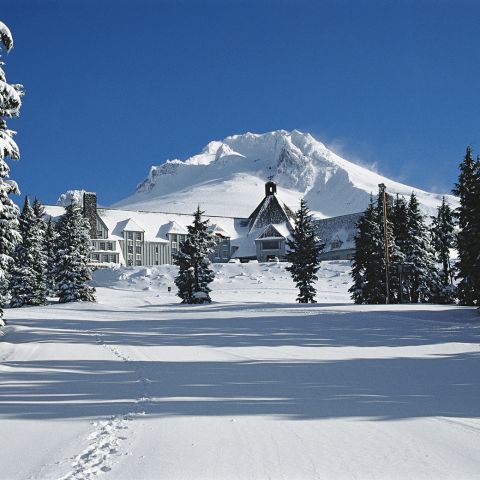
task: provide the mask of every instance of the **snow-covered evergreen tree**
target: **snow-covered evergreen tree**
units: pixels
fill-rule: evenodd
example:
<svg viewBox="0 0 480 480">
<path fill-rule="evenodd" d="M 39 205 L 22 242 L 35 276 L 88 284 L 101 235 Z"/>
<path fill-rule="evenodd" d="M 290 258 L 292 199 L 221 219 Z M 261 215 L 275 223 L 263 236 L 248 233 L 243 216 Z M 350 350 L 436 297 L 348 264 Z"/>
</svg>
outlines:
<svg viewBox="0 0 480 480">
<path fill-rule="evenodd" d="M 392 215 L 392 227 L 393 233 L 395 240 L 396 245 L 401 252 L 405 252 L 408 241 L 408 205 L 404 197 L 397 195 L 396 199 L 394 203 Z"/>
<path fill-rule="evenodd" d="M 45 271 L 47 295 L 57 296 L 56 279 L 56 256 L 58 233 L 57 235 L 55 225 L 50 217 L 46 225 L 44 248 L 46 259 L 46 273 Z"/>
<path fill-rule="evenodd" d="M 408 239 L 408 205 L 404 197 L 397 195 L 393 205 L 391 220 L 392 235 L 394 240 L 395 246 L 392 256 L 392 265 L 393 301 L 398 303 L 408 301 L 408 294 L 405 283 L 402 280 L 405 263 L 406 254 Z M 402 292 L 399 291 L 402 287 Z"/>
<path fill-rule="evenodd" d="M 408 274 L 405 274 L 407 291 L 409 297 L 409 301 L 413 303 L 433 301 L 438 290 L 439 286 L 439 279 L 435 264 L 435 258 L 430 231 L 420 210 L 418 201 L 415 194 L 412 192 L 408 205 L 408 234 L 407 241 L 405 245 L 405 260 L 409 266 Z"/>
<path fill-rule="evenodd" d="M 460 172 L 458 181 L 452 192 L 460 198 L 460 206 L 457 210 L 459 229 L 457 243 L 459 258 L 456 267 L 458 272 L 457 276 L 460 280 L 458 287 L 458 298 L 463 305 L 480 305 L 480 159 L 474 160 L 472 149 L 469 145 L 466 151 L 465 157 L 460 165 Z"/>
<path fill-rule="evenodd" d="M 10 195 L 19 193 L 17 184 L 9 178 L 10 169 L 5 159 L 18 160 L 20 156 L 19 148 L 13 138 L 16 133 L 7 127 L 6 119 L 19 116 L 21 104 L 21 97 L 23 93 L 23 87 L 18 84 L 8 84 L 3 67 L 4 63 L 0 61 L 0 326 L 4 324 L 3 317 L 3 308 L 8 294 L 8 273 L 13 263 L 12 254 L 21 237 L 18 231 L 18 209 L 12 201 Z M 4 49 L 8 52 L 13 46 L 13 39 L 8 27 L 0 21 L 0 52 Z"/>
<path fill-rule="evenodd" d="M 354 256 L 352 268 L 353 285 L 349 290 L 355 303 L 374 304 L 387 303 L 387 265 L 389 285 L 388 294 L 388 301 L 392 303 L 399 301 L 399 278 L 396 267 L 404 258 L 396 243 L 392 218 L 394 214 L 394 204 L 393 199 L 390 195 L 386 195 L 387 207 L 387 218 L 384 222 L 384 197 L 382 191 L 375 202 L 372 195 L 369 206 L 358 223 L 358 231 L 355 237 L 356 250 Z M 387 227 L 385 233 L 385 222 Z M 388 253 L 386 258 L 386 249 Z"/>
<path fill-rule="evenodd" d="M 202 220 L 203 211 L 201 211 L 199 206 L 193 215 L 194 219 L 192 225 L 187 226 L 188 234 L 185 241 L 180 243 L 179 250 L 174 257 L 175 264 L 179 266 L 179 273 L 175 279 L 175 283 L 178 289 L 177 295 L 182 299 L 182 303 L 192 304 L 201 303 L 210 303 L 211 301 L 209 294 L 211 290 L 208 285 L 214 280 L 214 273 L 210 267 L 209 255 L 214 249 L 215 242 L 208 230 L 208 220 Z"/>
<path fill-rule="evenodd" d="M 298 303 L 316 303 L 315 298 L 316 292 L 315 283 L 318 278 L 316 274 L 320 266 L 319 254 L 323 248 L 323 246 L 316 237 L 315 230 L 309 210 L 306 201 L 302 198 L 299 210 L 295 213 L 295 226 L 292 235 L 292 240 L 287 240 L 287 245 L 290 250 L 287 254 L 287 260 L 292 264 L 286 268 L 290 273 L 299 291 L 297 298 Z"/>
<path fill-rule="evenodd" d="M 20 231 L 22 239 L 17 245 L 13 254 L 14 262 L 10 275 L 10 291 L 11 297 L 10 304 L 12 308 L 17 308 L 26 305 L 35 305 L 36 288 L 37 280 L 37 273 L 35 269 L 34 252 L 39 246 L 35 230 L 35 216 L 31 207 L 28 196 L 27 195 L 20 217 Z"/>
<path fill-rule="evenodd" d="M 353 284 L 349 290 L 355 303 L 360 304 L 374 304 L 385 303 L 386 297 L 385 268 L 385 257 L 382 228 L 383 229 L 381 213 L 377 202 L 375 202 L 372 195 L 369 205 L 357 225 L 358 230 L 355 239 L 355 252 L 352 267 L 352 272 Z"/>
<path fill-rule="evenodd" d="M 65 213 L 60 219 L 57 226 L 58 238 L 56 256 L 56 266 L 55 275 L 57 282 L 59 298 L 59 302 L 63 303 L 79 301 L 95 301 L 95 289 L 89 285 L 91 278 L 91 270 L 88 264 L 88 260 L 91 249 L 89 231 L 90 229 L 88 221 L 83 217 L 81 208 L 74 204 L 65 207 Z"/>
<path fill-rule="evenodd" d="M 445 197 L 442 197 L 442 203 L 438 208 L 437 216 L 432 217 L 432 224 L 431 228 L 432 234 L 432 241 L 436 256 L 436 261 L 441 264 L 441 269 L 439 273 L 439 290 L 437 293 L 435 301 L 439 303 L 454 303 L 456 291 L 453 283 L 454 269 L 451 263 L 450 252 L 455 246 L 456 239 L 454 215 L 452 210 L 446 201 Z"/>
<path fill-rule="evenodd" d="M 34 249 L 33 254 L 34 268 L 36 272 L 37 281 L 36 286 L 35 298 L 37 306 L 46 304 L 47 290 L 47 280 L 46 276 L 47 270 L 46 235 L 46 230 L 47 226 L 44 218 L 45 216 L 45 210 L 43 206 L 37 198 L 35 198 L 32 207 L 35 219 L 34 232 L 37 242 L 38 248 Z"/>
</svg>

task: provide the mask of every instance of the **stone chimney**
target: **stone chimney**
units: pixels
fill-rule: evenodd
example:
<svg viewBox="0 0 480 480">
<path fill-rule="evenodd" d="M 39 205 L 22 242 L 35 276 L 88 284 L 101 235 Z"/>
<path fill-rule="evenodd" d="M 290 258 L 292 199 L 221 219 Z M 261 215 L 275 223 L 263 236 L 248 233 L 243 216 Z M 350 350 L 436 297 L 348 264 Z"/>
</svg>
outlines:
<svg viewBox="0 0 480 480">
<path fill-rule="evenodd" d="M 97 238 L 97 198 L 96 193 L 92 192 L 85 192 L 83 198 L 83 214 L 85 218 L 89 220 L 90 226 L 90 238 Z"/>
<path fill-rule="evenodd" d="M 266 196 L 275 195 L 277 190 L 276 183 L 275 183 L 272 181 L 268 181 L 265 185 L 265 194 Z"/>
</svg>

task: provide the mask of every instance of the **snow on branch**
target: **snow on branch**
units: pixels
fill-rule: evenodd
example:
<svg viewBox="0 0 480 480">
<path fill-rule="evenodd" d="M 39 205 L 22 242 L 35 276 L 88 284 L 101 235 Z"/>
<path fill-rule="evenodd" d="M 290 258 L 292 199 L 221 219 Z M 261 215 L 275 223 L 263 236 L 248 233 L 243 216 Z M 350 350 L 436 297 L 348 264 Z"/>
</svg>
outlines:
<svg viewBox="0 0 480 480">
<path fill-rule="evenodd" d="M 13 47 L 13 38 L 11 33 L 8 27 L 2 22 L 0 22 L 0 40 L 1 42 L 4 46 L 8 53 Z"/>
<path fill-rule="evenodd" d="M 4 81 L 0 80 L 0 116 L 5 117 L 18 117 L 21 104 L 21 97 L 23 94 L 23 89 L 22 85 L 18 84 L 10 85 Z"/>
</svg>

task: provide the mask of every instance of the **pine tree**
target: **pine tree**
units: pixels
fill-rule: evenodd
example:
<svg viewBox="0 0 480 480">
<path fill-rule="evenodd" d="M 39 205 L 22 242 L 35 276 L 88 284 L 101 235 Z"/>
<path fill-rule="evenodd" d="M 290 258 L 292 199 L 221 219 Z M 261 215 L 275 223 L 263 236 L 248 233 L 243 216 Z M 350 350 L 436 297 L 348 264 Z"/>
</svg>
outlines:
<svg viewBox="0 0 480 480">
<path fill-rule="evenodd" d="M 179 266 L 179 273 L 175 279 L 175 283 L 178 288 L 177 295 L 182 299 L 182 303 L 192 304 L 201 303 L 210 303 L 211 301 L 209 294 L 210 290 L 208 284 L 212 282 L 214 278 L 214 272 L 209 268 L 210 262 L 208 255 L 213 251 L 215 243 L 211 235 L 208 230 L 208 220 L 202 220 L 203 211 L 201 211 L 199 206 L 193 215 L 194 219 L 192 225 L 187 226 L 188 234 L 186 240 L 180 244 L 178 253 L 174 257 L 175 264 Z"/>
<path fill-rule="evenodd" d="M 456 239 L 455 232 L 455 224 L 453 212 L 446 201 L 445 197 L 443 197 L 441 206 L 438 207 L 437 216 L 432 217 L 432 224 L 431 228 L 432 234 L 432 242 L 436 255 L 436 261 L 441 264 L 441 269 L 439 273 L 439 289 L 437 293 L 435 301 L 443 304 L 454 303 L 455 299 L 455 288 L 453 282 L 454 269 L 451 263 L 450 252 L 455 246 Z"/>
<path fill-rule="evenodd" d="M 394 235 L 396 244 L 400 252 L 405 252 L 408 241 L 408 206 L 406 201 L 404 197 L 397 195 L 396 199 L 394 203 L 392 218 L 392 223 L 393 235 Z"/>
<path fill-rule="evenodd" d="M 386 268 L 388 268 L 388 303 L 399 303 L 401 297 L 400 292 L 400 280 L 398 266 L 404 261 L 404 255 L 400 250 L 397 244 L 397 236 L 396 238 L 397 229 L 395 224 L 396 220 L 396 216 L 400 216 L 397 209 L 398 205 L 401 200 L 394 201 L 393 197 L 385 192 L 385 197 L 380 190 L 377 203 L 380 238 L 381 243 L 383 247 L 383 253 L 384 263 L 383 270 L 385 290 L 385 296 L 387 295 L 386 276 Z M 384 208 L 384 197 L 386 200 L 386 208 Z M 387 259 L 385 259 L 385 250 L 387 250 Z M 386 214 L 386 219 L 383 218 Z"/>
<path fill-rule="evenodd" d="M 299 210 L 295 213 L 295 226 L 292 236 L 292 240 L 287 240 L 287 245 L 290 250 L 287 254 L 287 260 L 292 264 L 286 268 L 290 273 L 299 291 L 297 298 L 298 303 L 316 303 L 315 298 L 316 292 L 315 283 L 318 278 L 316 274 L 320 266 L 319 254 L 323 248 L 316 236 L 314 226 L 312 220 L 306 201 L 302 198 Z"/>
<path fill-rule="evenodd" d="M 355 303 L 372 304 L 387 303 L 387 267 L 388 269 L 388 301 L 394 303 L 399 301 L 400 284 L 397 266 L 404 258 L 396 243 L 393 218 L 395 214 L 393 198 L 386 193 L 386 210 L 384 206 L 384 196 L 381 190 L 376 202 L 371 195 L 369 206 L 357 224 L 358 230 L 355 239 L 355 251 L 352 268 L 353 285 L 349 290 Z M 387 215 L 384 220 L 385 210 Z"/>
<path fill-rule="evenodd" d="M 406 286 L 402 279 L 405 266 L 405 262 L 408 239 L 408 206 L 405 198 L 397 194 L 393 207 L 392 214 L 392 231 L 396 248 L 393 260 L 393 267 L 394 300 L 398 303 L 405 302 L 408 298 Z"/>
<path fill-rule="evenodd" d="M 460 172 L 458 181 L 452 192 L 460 198 L 460 205 L 456 212 L 458 219 L 459 230 L 457 240 L 457 244 L 459 259 L 456 266 L 458 272 L 457 276 L 460 280 L 458 287 L 458 297 L 462 305 L 480 305 L 480 159 L 473 160 L 472 148 L 468 146 L 463 160 L 460 165 Z"/>
<path fill-rule="evenodd" d="M 56 279 L 56 256 L 58 233 L 57 235 L 55 225 L 50 217 L 46 226 L 44 246 L 46 259 L 46 269 L 45 273 L 47 294 L 53 296 L 57 296 Z"/>
<path fill-rule="evenodd" d="M 35 305 L 35 295 L 37 283 L 37 273 L 34 267 L 34 251 L 38 247 L 38 243 L 35 233 L 35 217 L 27 195 L 20 217 L 20 232 L 22 239 L 17 245 L 13 255 L 14 261 L 10 276 L 10 287 L 11 297 L 10 304 L 12 308 L 17 308 L 26 305 Z"/>
<path fill-rule="evenodd" d="M 406 275 L 406 284 L 410 302 L 415 303 L 421 302 L 423 303 L 433 301 L 435 294 L 438 290 L 439 286 L 439 279 L 435 264 L 435 257 L 430 232 L 421 213 L 416 195 L 412 192 L 408 205 L 408 239 L 405 246 L 405 260 L 409 265 L 409 269 Z"/>
<path fill-rule="evenodd" d="M 10 169 L 5 159 L 18 160 L 20 156 L 19 148 L 13 139 L 15 132 L 9 130 L 5 119 L 19 116 L 23 87 L 18 84 L 8 84 L 3 67 L 4 63 L 0 61 L 0 326 L 4 324 L 3 315 L 3 309 L 8 293 L 8 273 L 13 263 L 12 254 L 16 245 L 21 239 L 18 229 L 18 209 L 10 198 L 11 194 L 20 194 L 17 184 L 8 178 Z M 8 52 L 13 46 L 13 39 L 8 27 L 0 21 L 0 50 L 4 49 Z"/>
<path fill-rule="evenodd" d="M 43 305 L 47 303 L 47 280 L 46 276 L 47 270 L 46 237 L 46 230 L 47 226 L 44 218 L 45 216 L 45 210 L 43 206 L 37 198 L 35 198 L 32 207 L 35 218 L 34 230 L 34 234 L 36 238 L 36 247 L 33 252 L 34 269 L 36 273 L 37 283 L 36 282 L 35 303 L 37 305 Z"/>
<path fill-rule="evenodd" d="M 86 301 L 90 302 L 95 301 L 95 289 L 88 284 L 91 279 L 91 270 L 88 264 L 88 260 L 91 249 L 89 231 L 90 229 L 88 221 L 83 216 L 80 207 L 74 204 L 65 207 L 65 213 L 60 219 L 57 226 L 58 238 L 56 257 L 56 265 L 55 276 L 57 280 L 59 298 L 59 302 L 63 303 L 79 301 Z"/>
<path fill-rule="evenodd" d="M 384 251 L 382 218 L 378 205 L 371 196 L 369 205 L 357 224 L 357 233 L 355 237 L 355 252 L 351 272 L 353 283 L 349 290 L 355 303 L 360 304 L 376 304 L 385 303 L 386 297 L 385 268 L 385 251 Z"/>
</svg>

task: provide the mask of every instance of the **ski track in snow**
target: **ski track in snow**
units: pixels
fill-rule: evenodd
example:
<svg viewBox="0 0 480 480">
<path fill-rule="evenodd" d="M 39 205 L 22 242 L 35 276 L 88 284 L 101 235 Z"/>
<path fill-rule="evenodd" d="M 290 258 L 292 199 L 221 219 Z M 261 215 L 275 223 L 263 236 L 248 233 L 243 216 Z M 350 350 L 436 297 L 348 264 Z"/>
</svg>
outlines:
<svg viewBox="0 0 480 480">
<path fill-rule="evenodd" d="M 122 455 L 129 455 L 129 452 L 121 452 L 121 443 L 127 439 L 128 423 L 137 417 L 146 415 L 145 406 L 151 399 L 148 395 L 148 387 L 150 380 L 146 377 L 142 368 L 134 368 L 137 378 L 137 382 L 141 384 L 141 391 L 137 398 L 132 402 L 132 409 L 124 414 L 115 415 L 106 420 L 91 422 L 95 429 L 88 437 L 89 445 L 85 450 L 75 457 L 71 465 L 72 470 L 58 480 L 88 480 L 111 470 L 113 466 L 113 458 Z M 123 362 L 132 362 L 133 360 L 116 346 L 105 343 L 100 332 L 90 331 L 86 333 L 96 337 L 96 342 Z"/>
</svg>

